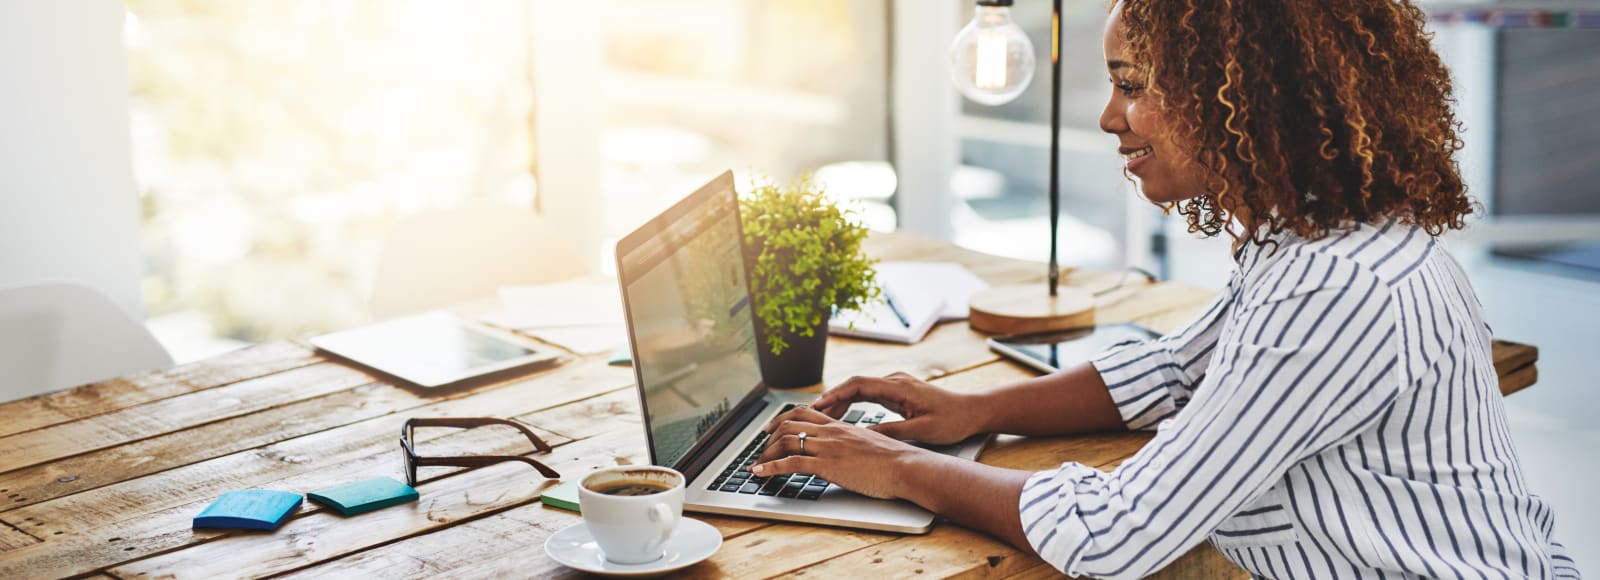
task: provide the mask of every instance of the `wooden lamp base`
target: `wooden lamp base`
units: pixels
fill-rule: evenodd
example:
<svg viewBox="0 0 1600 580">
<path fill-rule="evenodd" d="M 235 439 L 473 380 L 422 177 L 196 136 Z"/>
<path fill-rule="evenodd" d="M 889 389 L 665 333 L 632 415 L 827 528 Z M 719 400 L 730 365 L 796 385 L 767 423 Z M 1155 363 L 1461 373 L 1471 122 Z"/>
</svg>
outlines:
<svg viewBox="0 0 1600 580">
<path fill-rule="evenodd" d="M 1094 325 L 1095 304 L 1093 295 L 1085 291 L 1059 286 L 1057 296 L 1051 297 L 1043 284 L 996 286 L 976 294 L 970 299 L 969 324 L 974 330 L 990 334 L 1027 334 L 1054 331 Z"/>
</svg>

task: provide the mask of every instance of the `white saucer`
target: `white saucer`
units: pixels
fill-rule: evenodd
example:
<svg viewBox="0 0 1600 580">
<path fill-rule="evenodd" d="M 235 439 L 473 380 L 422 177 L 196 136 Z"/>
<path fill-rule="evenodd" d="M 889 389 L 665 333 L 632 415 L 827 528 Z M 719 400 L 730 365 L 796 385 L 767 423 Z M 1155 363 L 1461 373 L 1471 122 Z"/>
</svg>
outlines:
<svg viewBox="0 0 1600 580">
<path fill-rule="evenodd" d="M 560 564 L 583 571 L 607 576 L 648 576 L 675 571 L 703 561 L 718 550 L 722 543 L 722 536 L 714 527 L 698 520 L 683 518 L 675 533 L 666 543 L 664 556 L 652 562 L 640 564 L 618 564 L 606 559 L 584 523 L 580 522 L 560 530 L 546 540 L 545 549 L 548 555 Z"/>
</svg>

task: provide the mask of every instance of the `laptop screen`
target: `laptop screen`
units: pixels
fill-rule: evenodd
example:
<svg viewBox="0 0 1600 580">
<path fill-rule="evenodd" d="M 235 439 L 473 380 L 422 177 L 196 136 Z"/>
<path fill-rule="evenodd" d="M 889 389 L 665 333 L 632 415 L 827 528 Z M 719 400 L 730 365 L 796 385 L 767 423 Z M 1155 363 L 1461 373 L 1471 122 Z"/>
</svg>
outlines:
<svg viewBox="0 0 1600 580">
<path fill-rule="evenodd" d="M 760 383 L 755 334 L 738 224 L 737 201 L 730 174 L 725 174 L 619 243 L 618 264 L 633 347 L 633 352 L 655 464 L 675 465 L 707 431 Z"/>
</svg>

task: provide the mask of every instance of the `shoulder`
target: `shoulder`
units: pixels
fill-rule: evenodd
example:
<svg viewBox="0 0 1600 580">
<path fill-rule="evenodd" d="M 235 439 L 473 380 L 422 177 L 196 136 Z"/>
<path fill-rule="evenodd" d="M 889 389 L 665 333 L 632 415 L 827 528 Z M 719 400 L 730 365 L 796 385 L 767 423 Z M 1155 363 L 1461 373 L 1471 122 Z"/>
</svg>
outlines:
<svg viewBox="0 0 1600 580">
<path fill-rule="evenodd" d="M 1270 303 L 1322 294 L 1321 299 L 1339 301 L 1360 300 L 1372 294 L 1385 294 L 1398 282 L 1413 274 L 1437 249 L 1437 240 L 1420 227 L 1391 222 L 1383 224 L 1356 224 L 1315 240 L 1308 240 L 1291 235 L 1275 238 L 1277 243 L 1250 247 L 1241 259 L 1244 290 L 1240 297 L 1245 306 Z"/>
</svg>

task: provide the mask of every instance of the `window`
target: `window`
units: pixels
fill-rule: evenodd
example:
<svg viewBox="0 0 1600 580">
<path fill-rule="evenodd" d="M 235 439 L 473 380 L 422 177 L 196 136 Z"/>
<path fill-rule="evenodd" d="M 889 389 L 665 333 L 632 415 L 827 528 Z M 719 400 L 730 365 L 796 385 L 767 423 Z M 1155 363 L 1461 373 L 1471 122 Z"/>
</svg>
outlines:
<svg viewBox="0 0 1600 580">
<path fill-rule="evenodd" d="M 126 21 L 135 163 L 143 209 L 144 293 L 153 325 L 190 339 L 270 340 L 353 326 L 366 321 L 368 288 L 384 236 L 396 217 L 484 201 L 558 214 L 569 203 L 592 204 L 607 237 L 618 237 L 724 169 L 760 172 L 781 180 L 837 162 L 884 160 L 886 147 L 886 7 L 876 0 L 613 0 L 570 6 L 539 0 L 371 0 L 189 3 L 166 0 L 128 0 Z M 537 94 L 582 89 L 599 95 L 598 152 L 570 171 L 597 177 L 599 192 L 539 186 L 557 172 L 541 155 L 597 136 L 541 133 L 538 125 L 561 126 L 559 105 L 540 109 Z M 535 30 L 572 26 L 601 40 L 576 47 L 601 54 L 536 53 Z M 538 86 L 539 65 L 576 56 L 575 63 L 602 62 L 601 70 L 579 70 L 599 86 Z M 168 343 L 181 359 L 208 354 Z"/>
<path fill-rule="evenodd" d="M 603 125 L 601 160 L 607 237 L 620 237 L 726 168 L 735 170 L 742 190 L 752 170 L 781 181 L 837 163 L 884 161 L 886 153 L 886 11 L 884 2 L 868 0 L 681 0 L 610 0 L 601 4 L 604 24 Z M 838 195 L 862 198 L 860 176 L 835 169 L 825 172 Z"/>
</svg>

